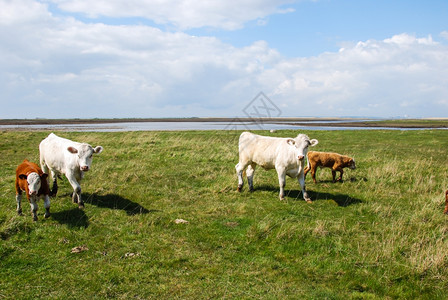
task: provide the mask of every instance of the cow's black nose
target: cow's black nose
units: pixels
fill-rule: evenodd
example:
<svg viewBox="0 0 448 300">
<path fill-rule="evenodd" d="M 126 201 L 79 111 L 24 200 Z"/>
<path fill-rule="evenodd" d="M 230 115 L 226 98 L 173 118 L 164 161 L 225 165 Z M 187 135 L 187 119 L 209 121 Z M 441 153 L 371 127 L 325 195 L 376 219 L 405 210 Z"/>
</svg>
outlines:
<svg viewBox="0 0 448 300">
<path fill-rule="evenodd" d="M 299 155 L 298 157 L 299 161 L 301 161 L 305 158 L 304 157 L 303 155 Z"/>
</svg>

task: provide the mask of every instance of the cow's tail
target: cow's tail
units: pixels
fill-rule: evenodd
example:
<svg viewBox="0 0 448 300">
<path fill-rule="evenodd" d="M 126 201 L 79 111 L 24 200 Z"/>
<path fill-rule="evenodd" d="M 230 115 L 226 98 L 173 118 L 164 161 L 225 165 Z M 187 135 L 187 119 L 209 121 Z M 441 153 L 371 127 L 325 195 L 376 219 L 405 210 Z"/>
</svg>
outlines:
<svg viewBox="0 0 448 300">
<path fill-rule="evenodd" d="M 43 156 L 42 151 L 40 151 L 40 165 L 43 172 L 49 174 L 49 170 L 47 164 L 46 166 L 45 160 Z"/>
<path fill-rule="evenodd" d="M 307 161 L 307 165 L 306 168 L 309 169 L 311 168 L 309 156 L 308 158 L 308 152 L 306 156 Z"/>
</svg>

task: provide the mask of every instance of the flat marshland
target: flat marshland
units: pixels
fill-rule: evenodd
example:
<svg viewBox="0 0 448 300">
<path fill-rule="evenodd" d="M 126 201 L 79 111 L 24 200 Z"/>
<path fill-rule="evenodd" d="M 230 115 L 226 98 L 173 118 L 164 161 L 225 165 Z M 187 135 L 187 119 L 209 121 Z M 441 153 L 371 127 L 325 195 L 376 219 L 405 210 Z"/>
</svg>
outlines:
<svg viewBox="0 0 448 300">
<path fill-rule="evenodd" d="M 64 176 L 59 182 L 59 193 L 52 201 L 50 218 L 44 219 L 43 201 L 39 202 L 39 221 L 33 222 L 25 198 L 23 216 L 17 216 L 14 190 L 15 168 L 25 159 L 39 163 L 38 145 L 50 132 L 0 131 L 0 298 L 91 299 L 113 298 L 164 299 L 255 298 L 290 299 L 446 299 L 448 287 L 448 216 L 443 214 L 444 192 L 448 187 L 448 130 L 397 131 L 381 130 L 349 130 L 345 131 L 301 131 L 320 142 L 311 150 L 336 152 L 355 157 L 357 170 L 345 169 L 344 182 L 332 183 L 330 169 L 318 169 L 316 185 L 308 174 L 306 182 L 313 203 L 309 204 L 303 200 L 297 180 L 287 178 L 285 202 L 278 199 L 278 182 L 276 172 L 257 169 L 254 182 L 255 191 L 249 194 L 246 183 L 242 193 L 236 192 L 237 180 L 234 167 L 238 160 L 238 131 L 124 132 L 59 132 L 59 136 L 104 147 L 104 151 L 94 157 L 91 171 L 87 172 L 81 185 L 86 208 L 80 211 L 71 201 L 71 188 Z M 264 135 L 295 137 L 298 131 L 259 132 Z M 176 218 L 189 222 L 176 224 Z"/>
</svg>

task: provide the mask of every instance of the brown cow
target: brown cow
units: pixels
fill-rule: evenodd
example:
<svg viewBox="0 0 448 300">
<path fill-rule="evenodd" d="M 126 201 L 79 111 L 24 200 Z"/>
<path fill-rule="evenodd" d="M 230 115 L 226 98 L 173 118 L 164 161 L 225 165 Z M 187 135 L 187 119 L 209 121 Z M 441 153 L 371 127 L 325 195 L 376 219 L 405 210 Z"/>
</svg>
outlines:
<svg viewBox="0 0 448 300">
<path fill-rule="evenodd" d="M 445 195 L 445 205 L 444 214 L 448 214 L 448 190 L 446 190 Z"/>
<path fill-rule="evenodd" d="M 44 197 L 44 206 L 46 210 L 44 217 L 47 218 L 50 216 L 50 191 L 47 179 L 49 174 L 44 173 L 38 165 L 25 159 L 16 169 L 16 179 L 15 184 L 16 190 L 17 214 L 22 215 L 21 201 L 22 197 L 22 191 L 25 191 L 31 207 L 31 211 L 34 221 L 37 221 L 37 214 L 38 206 L 36 202 L 40 197 Z"/>
<path fill-rule="evenodd" d="M 322 168 L 326 167 L 331 168 L 332 172 L 333 182 L 336 182 L 335 175 L 336 177 L 336 171 L 340 171 L 340 175 L 337 181 L 342 181 L 343 172 L 343 168 L 347 167 L 351 169 L 355 169 L 356 167 L 354 159 L 347 156 L 338 154 L 339 153 L 325 152 L 309 151 L 307 156 L 308 158 L 308 162 L 307 166 L 304 171 L 305 178 L 310 169 L 314 183 L 316 183 L 315 175 L 317 167 L 321 167 Z"/>
</svg>

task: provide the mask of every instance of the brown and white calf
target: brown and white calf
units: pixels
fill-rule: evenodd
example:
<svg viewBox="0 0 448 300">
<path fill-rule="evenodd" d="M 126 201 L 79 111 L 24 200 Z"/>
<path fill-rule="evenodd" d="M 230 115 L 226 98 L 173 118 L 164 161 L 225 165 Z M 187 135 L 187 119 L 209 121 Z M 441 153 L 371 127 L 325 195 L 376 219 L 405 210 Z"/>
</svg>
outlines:
<svg viewBox="0 0 448 300">
<path fill-rule="evenodd" d="M 315 146 L 319 142 L 315 139 L 310 140 L 308 136 L 304 134 L 300 134 L 295 138 L 284 138 L 260 136 L 249 132 L 244 132 L 240 135 L 239 142 L 239 163 L 235 166 L 238 178 L 238 191 L 241 191 L 243 186 L 243 171 L 247 168 L 246 173 L 250 192 L 253 190 L 253 180 L 256 164 L 267 170 L 276 168 L 280 187 L 279 199 L 283 201 L 285 194 L 284 190 L 286 181 L 286 175 L 293 178 L 297 178 L 302 189 L 303 197 L 307 202 L 312 202 L 306 191 L 304 176 L 304 160 L 309 146 Z"/>
<path fill-rule="evenodd" d="M 37 213 L 38 207 L 37 200 L 42 197 L 44 198 L 44 206 L 46 210 L 44 217 L 47 218 L 50 216 L 50 196 L 49 198 L 50 191 L 47 179 L 49 174 L 44 173 L 38 165 L 25 159 L 16 169 L 16 175 L 15 186 L 16 190 L 17 212 L 20 216 L 22 213 L 21 203 L 22 197 L 22 193 L 24 190 L 31 206 L 31 211 L 34 221 L 37 221 Z"/>
<path fill-rule="evenodd" d="M 448 214 L 448 190 L 446 190 L 445 195 L 445 205 L 444 214 Z"/>
<path fill-rule="evenodd" d="M 84 204 L 81 198 L 81 188 L 80 183 L 84 175 L 84 173 L 90 170 L 93 157 L 94 154 L 98 154 L 103 151 L 103 147 L 99 146 L 94 148 L 88 144 L 75 142 L 58 136 L 52 133 L 39 144 L 40 155 L 40 163 L 44 172 L 50 171 L 53 180 L 52 195 L 57 195 L 57 178 L 60 174 L 64 174 L 74 190 L 72 197 L 73 202 L 78 204 L 79 208 L 84 208 Z"/>
<path fill-rule="evenodd" d="M 354 159 L 350 157 L 336 153 L 330 152 L 325 152 L 309 151 L 307 156 L 308 160 L 307 166 L 304 172 L 305 178 L 310 169 L 314 183 L 316 183 L 315 175 L 317 167 L 324 168 L 330 168 L 332 172 L 333 182 L 336 182 L 336 171 L 340 171 L 340 175 L 337 181 L 342 181 L 343 172 L 343 168 L 347 167 L 351 169 L 356 169 L 356 165 Z"/>
</svg>

